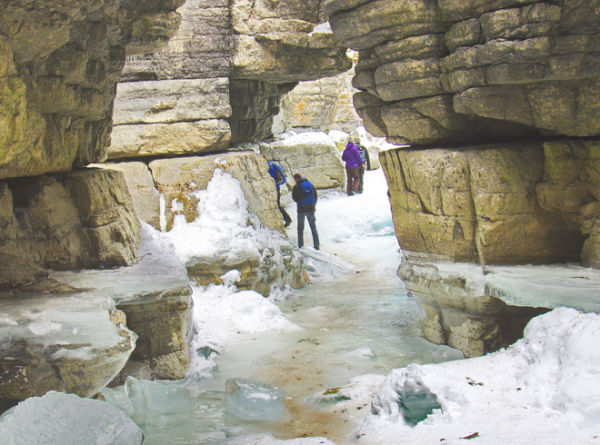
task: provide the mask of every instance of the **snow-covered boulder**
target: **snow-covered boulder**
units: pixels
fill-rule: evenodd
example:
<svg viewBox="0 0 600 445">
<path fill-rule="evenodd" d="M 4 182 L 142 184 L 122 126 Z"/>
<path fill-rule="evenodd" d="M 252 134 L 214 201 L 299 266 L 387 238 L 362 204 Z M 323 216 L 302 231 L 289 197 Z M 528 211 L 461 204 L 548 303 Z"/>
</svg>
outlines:
<svg viewBox="0 0 600 445">
<path fill-rule="evenodd" d="M 0 435 L 2 443 L 8 445 L 75 445 L 88 444 L 141 445 L 144 441 L 144 435 L 142 431 L 125 413 L 108 403 L 98 400 L 83 399 L 71 394 L 66 394 L 50 391 L 42 397 L 35 397 L 27 399 L 0 416 Z"/>
</svg>

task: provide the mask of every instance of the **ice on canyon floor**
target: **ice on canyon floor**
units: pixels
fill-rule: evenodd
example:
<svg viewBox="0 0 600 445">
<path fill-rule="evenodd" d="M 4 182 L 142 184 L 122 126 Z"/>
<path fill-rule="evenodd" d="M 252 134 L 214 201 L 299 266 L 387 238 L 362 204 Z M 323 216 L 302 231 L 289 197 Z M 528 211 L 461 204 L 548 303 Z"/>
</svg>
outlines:
<svg viewBox="0 0 600 445">
<path fill-rule="evenodd" d="M 194 301 L 193 318 L 196 333 L 192 341 L 192 350 L 207 348 L 218 353 L 223 352 L 225 346 L 245 334 L 263 332 L 291 332 L 303 330 L 299 326 L 289 321 L 274 302 L 253 291 L 239 291 L 232 283 L 236 281 L 235 277 L 239 275 L 239 271 L 230 271 L 221 278 L 229 285 L 193 286 L 193 292 L 192 297 Z M 187 376 L 192 377 L 210 377 L 216 368 L 213 353 L 207 357 L 200 354 L 193 354 Z"/>
<path fill-rule="evenodd" d="M 139 380 L 128 376 L 125 385 L 115 388 L 106 388 L 101 392 L 107 401 L 127 413 L 139 425 L 143 427 L 148 426 L 175 424 L 191 416 L 193 403 L 189 390 L 183 386 L 155 381 Z"/>
<path fill-rule="evenodd" d="M 173 245 L 159 232 L 149 225 L 142 222 L 141 233 L 141 241 L 138 263 L 132 266 L 108 270 L 54 271 L 50 274 L 53 278 L 79 288 L 93 288 L 101 290 L 109 295 L 119 304 L 133 303 L 142 300 L 165 298 L 166 294 L 174 288 L 189 287 L 189 280 L 185 266 L 175 253 Z"/>
<path fill-rule="evenodd" d="M 81 395 L 92 396 L 110 382 L 126 363 L 135 346 L 136 334 L 121 325 L 115 326 L 109 315 L 115 311 L 115 304 L 107 295 L 91 292 L 75 292 L 51 296 L 43 295 L 0 301 L 0 363 L 5 371 L 0 376 L 3 396 L 18 400 L 27 394 L 40 395 L 51 389 L 75 392 Z M 74 368 L 79 371 L 73 374 Z"/>
<path fill-rule="evenodd" d="M 476 437 L 481 442 L 497 444 L 505 443 L 528 444 L 536 441 L 547 444 L 581 443 L 597 443 L 600 431 L 600 350 L 596 344 L 600 331 L 600 315 L 580 313 L 574 309 L 560 308 L 533 319 L 527 326 L 524 338 L 509 348 L 483 357 L 434 365 L 414 365 L 394 370 L 388 375 L 373 402 L 373 408 L 356 435 L 360 443 L 369 444 L 391 443 L 402 444 L 425 443 L 462 443 L 461 439 Z M 402 397 L 408 391 L 434 394 L 440 407 L 414 427 L 403 418 Z"/>
<path fill-rule="evenodd" d="M 258 434 L 220 441 L 213 442 L 213 445 L 335 445 L 335 443 L 325 438 L 321 437 L 300 438 L 287 440 L 279 440 L 274 438 L 271 434 L 265 433 Z"/>
<path fill-rule="evenodd" d="M 233 379 L 228 379 L 226 383 L 225 400 L 225 408 L 228 413 L 242 420 L 254 421 L 259 420 L 275 420 L 283 416 L 285 412 L 285 395 L 282 390 L 268 383 L 244 379 L 237 378 Z"/>
<path fill-rule="evenodd" d="M 144 436 L 141 430 L 125 413 L 108 403 L 97 400 L 84 399 L 71 394 L 65 394 L 51 391 L 42 397 L 32 397 L 20 403 L 0 416 L 0 442 L 5 445 L 71 445 L 94 444 L 135 445 L 144 443 Z"/>
</svg>

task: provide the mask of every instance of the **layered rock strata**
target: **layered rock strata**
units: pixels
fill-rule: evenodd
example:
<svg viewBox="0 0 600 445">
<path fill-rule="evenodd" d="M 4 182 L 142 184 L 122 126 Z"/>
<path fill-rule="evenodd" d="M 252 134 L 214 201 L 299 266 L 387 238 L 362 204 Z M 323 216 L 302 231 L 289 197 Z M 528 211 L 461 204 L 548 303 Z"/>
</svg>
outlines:
<svg viewBox="0 0 600 445">
<path fill-rule="evenodd" d="M 350 68 L 352 62 L 345 55 L 345 50 L 330 32 L 313 32 L 316 25 L 325 21 L 319 0 L 311 0 L 310 5 L 298 6 L 296 1 L 268 2 L 188 0 L 178 11 L 182 16 L 182 23 L 177 33 L 164 49 L 154 54 L 130 57 L 126 63 L 115 106 L 115 126 L 109 157 L 113 159 L 146 156 L 210 153 L 226 150 L 230 144 L 261 140 L 271 135 L 274 116 L 279 112 L 281 95 L 286 93 L 300 81 L 335 75 Z"/>
<path fill-rule="evenodd" d="M 327 132 L 337 130 L 349 133 L 361 125 L 361 120 L 353 106 L 352 97 L 356 90 L 350 85 L 355 70 L 351 70 L 336 76 L 332 76 L 313 81 L 301 82 L 289 93 L 281 98 L 281 111 L 287 115 L 284 124 L 284 130 L 288 126 L 292 128 L 305 128 Z"/>
<path fill-rule="evenodd" d="M 0 224 L 2 228 L 0 235 L 0 247 L 3 253 L 26 258 L 42 267 L 56 269 L 105 268 L 130 264 L 135 260 L 139 243 L 139 224 L 122 173 L 103 170 L 88 170 L 47 176 L 0 181 Z"/>
<path fill-rule="evenodd" d="M 52 390 L 74 392 L 86 397 L 94 395 L 122 369 L 135 345 L 135 334 L 124 327 L 125 318 L 106 294 L 82 291 L 49 277 L 48 269 L 110 268 L 132 264 L 136 261 L 139 244 L 139 224 L 122 173 L 80 168 L 105 158 L 112 127 L 111 117 L 116 88 L 127 55 L 160 49 L 179 26 L 179 15 L 174 11 L 182 2 L 153 0 L 142 2 L 112 0 L 36 1 L 8 0 L 0 12 L 0 268 L 0 294 L 3 298 L 3 338 L 8 340 L 2 353 L 3 397 L 20 399 Z"/>
<path fill-rule="evenodd" d="M 0 178 L 30 176 L 53 172 L 64 172 L 103 158 L 110 138 L 112 106 L 115 95 L 115 85 L 119 79 L 126 52 L 157 49 L 179 25 L 179 15 L 174 11 L 180 2 L 148 1 L 143 7 L 134 3 L 115 0 L 95 1 L 32 1 L 10 0 L 0 12 L 0 96 L 3 104 L 0 116 L 0 145 L 5 147 L 0 155 Z"/>
<path fill-rule="evenodd" d="M 288 138 L 260 144 L 260 151 L 270 159 L 280 164 L 285 170 L 288 183 L 287 188 L 291 189 L 294 185 L 293 174 L 297 172 L 310 179 L 311 183 L 318 189 L 334 189 L 344 185 L 346 180 L 345 171 L 337 146 L 325 133 L 308 132 L 306 133 L 298 133 Z"/>
<path fill-rule="evenodd" d="M 467 6 L 457 1 L 344 1 L 330 0 L 325 8 L 337 38 L 361 54 L 353 85 L 362 91 L 355 96 L 355 105 L 367 128 L 374 135 L 388 137 L 391 142 L 424 145 L 473 142 L 546 135 L 595 136 L 598 131 L 598 104 L 587 99 L 598 93 L 597 2 L 548 2 L 507 0 L 499 2 L 474 1 Z"/>
<path fill-rule="evenodd" d="M 504 264 L 550 263 L 580 260 L 586 266 L 597 267 L 598 173 L 596 162 L 600 129 L 598 102 L 591 99 L 599 93 L 598 68 L 598 2 L 514 0 L 460 2 L 455 0 L 422 1 L 418 0 L 328 0 L 325 9 L 336 37 L 360 54 L 353 85 L 361 91 L 354 96 L 354 103 L 368 131 L 396 143 L 413 145 L 383 154 L 381 159 L 388 179 L 397 238 L 408 255 L 399 272 L 424 309 L 427 338 L 439 342 L 452 341 L 468 353 L 485 353 L 503 343 L 501 332 L 510 323 L 497 314 L 503 303 L 482 292 L 480 309 L 474 310 L 461 296 L 450 300 L 448 295 L 459 295 L 465 279 L 447 280 L 424 291 L 415 268 L 435 267 L 436 261 L 466 261 L 481 265 Z M 491 330 L 482 326 L 479 334 L 463 336 L 472 340 L 450 340 L 459 330 L 470 331 L 470 322 L 489 316 L 496 333 L 489 337 Z M 463 319 L 447 315 L 460 313 Z"/>
</svg>

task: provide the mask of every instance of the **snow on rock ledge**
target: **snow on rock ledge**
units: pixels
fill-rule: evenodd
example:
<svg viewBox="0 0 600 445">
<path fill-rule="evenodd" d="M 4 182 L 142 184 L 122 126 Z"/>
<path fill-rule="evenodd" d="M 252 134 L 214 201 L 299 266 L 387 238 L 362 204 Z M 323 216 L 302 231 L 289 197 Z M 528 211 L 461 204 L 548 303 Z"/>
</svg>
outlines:
<svg viewBox="0 0 600 445">
<path fill-rule="evenodd" d="M 28 397 L 44 395 L 49 390 L 71 392 L 86 398 L 96 394 L 118 374 L 127 361 L 135 346 L 136 334 L 119 324 L 116 327 L 112 319 L 117 312 L 113 302 L 107 295 L 97 292 L 74 292 L 50 297 L 46 294 L 33 294 L 29 297 L 0 300 L 0 402 L 20 401 Z"/>
</svg>

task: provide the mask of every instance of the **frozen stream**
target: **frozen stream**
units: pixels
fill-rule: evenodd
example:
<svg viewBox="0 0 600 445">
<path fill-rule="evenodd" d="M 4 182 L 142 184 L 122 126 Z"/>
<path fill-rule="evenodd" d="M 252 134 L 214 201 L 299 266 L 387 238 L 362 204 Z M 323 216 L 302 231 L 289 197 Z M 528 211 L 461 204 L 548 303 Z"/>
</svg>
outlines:
<svg viewBox="0 0 600 445">
<path fill-rule="evenodd" d="M 419 326 L 420 312 L 414 301 L 409 298 L 396 273 L 400 258 L 393 230 L 383 174 L 380 170 L 368 173 L 364 195 L 351 197 L 340 193 L 321 198 L 317 207 L 317 224 L 321 240 L 321 252 L 305 247 L 313 281 L 305 288 L 294 292 L 284 300 L 276 303 L 287 319 L 302 329 L 238 334 L 217 357 L 211 356 L 218 368 L 209 378 L 191 378 L 182 383 L 192 394 L 192 414 L 183 412 L 180 416 L 165 416 L 147 422 L 144 427 L 147 444 L 182 443 L 219 443 L 227 438 L 244 436 L 266 431 L 279 439 L 320 436 L 340 444 L 347 443 L 358 422 L 368 410 L 371 397 L 381 382 L 378 378 L 368 376 L 357 383 L 359 396 L 340 406 L 320 406 L 307 400 L 311 395 L 345 385 L 354 377 L 368 375 L 386 375 L 393 369 L 413 363 L 426 363 L 442 361 L 456 352 L 421 339 Z M 245 422 L 225 413 L 223 400 L 225 383 L 228 378 L 243 378 L 267 382 L 283 390 L 286 395 L 286 413 L 280 420 L 272 422 Z M 287 230 L 295 244 L 296 223 Z M 310 232 L 306 226 L 305 245 L 312 246 Z M 296 213 L 293 204 L 289 209 L 292 216 Z M 196 304 L 204 304 L 201 295 Z"/>
</svg>

